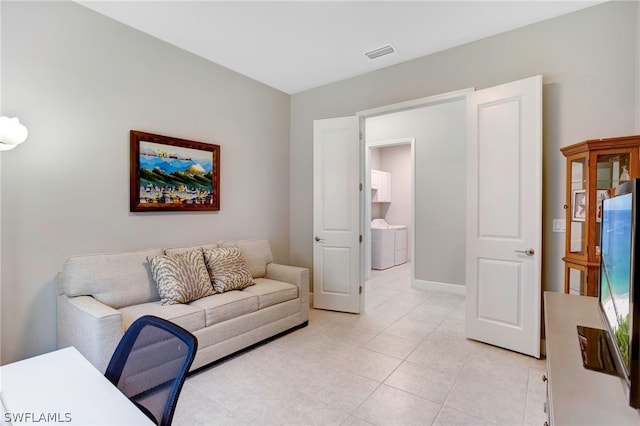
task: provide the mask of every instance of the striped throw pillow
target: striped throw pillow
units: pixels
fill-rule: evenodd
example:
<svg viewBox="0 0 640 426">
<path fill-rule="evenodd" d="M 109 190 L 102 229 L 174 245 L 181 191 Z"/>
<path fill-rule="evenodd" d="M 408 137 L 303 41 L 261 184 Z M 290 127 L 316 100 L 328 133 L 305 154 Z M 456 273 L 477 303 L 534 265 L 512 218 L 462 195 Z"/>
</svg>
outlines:
<svg viewBox="0 0 640 426">
<path fill-rule="evenodd" d="M 255 284 L 252 280 L 252 275 L 248 268 L 247 263 L 239 249 L 235 247 L 229 247 L 225 248 L 204 249 L 204 258 L 210 275 L 211 281 L 216 292 L 221 293 L 231 290 L 240 290 Z"/>
<path fill-rule="evenodd" d="M 198 249 L 178 254 L 154 256 L 148 259 L 153 277 L 160 295 L 162 305 L 186 303 L 211 295 L 215 293 L 205 264 L 202 249 Z"/>
</svg>

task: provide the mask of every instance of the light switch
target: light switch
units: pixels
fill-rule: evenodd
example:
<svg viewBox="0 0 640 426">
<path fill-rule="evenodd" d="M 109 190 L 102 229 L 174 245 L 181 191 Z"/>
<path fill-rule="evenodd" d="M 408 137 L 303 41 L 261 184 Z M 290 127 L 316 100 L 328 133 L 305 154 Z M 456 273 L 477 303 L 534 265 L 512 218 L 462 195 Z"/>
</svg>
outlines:
<svg viewBox="0 0 640 426">
<path fill-rule="evenodd" d="M 566 232 L 566 220 L 564 219 L 553 219 L 553 232 Z"/>
</svg>

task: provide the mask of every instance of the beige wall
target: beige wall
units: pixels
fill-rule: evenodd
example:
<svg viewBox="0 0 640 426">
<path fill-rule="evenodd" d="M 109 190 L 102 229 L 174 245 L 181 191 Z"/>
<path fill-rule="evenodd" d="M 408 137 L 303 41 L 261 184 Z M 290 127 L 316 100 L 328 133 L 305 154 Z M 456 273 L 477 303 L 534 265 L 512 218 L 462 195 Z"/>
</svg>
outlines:
<svg viewBox="0 0 640 426">
<path fill-rule="evenodd" d="M 2 112 L 17 114 L 30 130 L 29 139 L 22 146 L 2 155 L 2 331 L 2 363 L 52 350 L 56 348 L 56 323 L 54 278 L 68 255 L 214 242 L 222 239 L 269 238 L 277 261 L 289 260 L 289 96 L 102 16 L 72 2 L 2 2 Z M 129 132 L 130 128 L 221 145 L 221 212 L 129 213 Z"/>
<path fill-rule="evenodd" d="M 312 124 L 314 119 L 353 115 L 358 111 L 471 87 L 480 89 L 539 74 L 543 75 L 544 116 L 543 233 L 543 284 L 546 289 L 558 290 L 562 288 L 562 258 L 564 247 L 564 234 L 551 232 L 552 218 L 564 218 L 564 160 L 558 148 L 586 139 L 633 134 L 635 125 L 636 96 L 635 91 L 638 23 L 637 2 L 608 2 L 584 10 L 357 77 L 293 95 L 291 106 L 291 211 L 297 214 L 291 216 L 291 261 L 310 268 L 312 261 Z"/>
</svg>

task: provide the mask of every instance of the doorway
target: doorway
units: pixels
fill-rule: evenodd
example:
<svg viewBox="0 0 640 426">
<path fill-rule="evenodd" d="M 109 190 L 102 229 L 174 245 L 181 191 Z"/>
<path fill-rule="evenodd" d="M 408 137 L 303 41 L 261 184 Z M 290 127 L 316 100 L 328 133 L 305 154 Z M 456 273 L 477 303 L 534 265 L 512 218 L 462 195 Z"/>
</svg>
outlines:
<svg viewBox="0 0 640 426">
<path fill-rule="evenodd" d="M 366 183 L 365 188 L 365 221 L 368 225 L 365 252 L 365 280 L 369 280 L 372 269 L 380 270 L 392 268 L 410 262 L 413 251 L 414 207 L 415 194 L 414 189 L 415 137 L 388 141 L 366 141 L 365 164 Z M 373 225 L 372 220 L 378 223 Z"/>
<path fill-rule="evenodd" d="M 466 172 L 466 91 L 460 91 L 369 111 L 361 112 L 361 127 L 364 131 L 364 180 L 369 185 L 373 149 L 410 147 L 410 192 L 409 219 L 399 219 L 394 213 L 386 221 L 391 224 L 407 224 L 409 246 L 408 251 L 409 258 L 421 261 L 411 263 L 411 287 L 444 289 L 464 294 L 465 270 L 459 266 L 465 262 Z M 371 219 L 379 216 L 385 218 L 395 203 L 393 193 L 391 203 L 378 206 L 370 202 L 372 192 L 367 184 L 365 194 L 363 223 L 365 236 L 371 237 Z M 371 276 L 371 238 L 366 238 L 364 261 L 366 265 L 363 269 L 365 280 Z"/>
</svg>

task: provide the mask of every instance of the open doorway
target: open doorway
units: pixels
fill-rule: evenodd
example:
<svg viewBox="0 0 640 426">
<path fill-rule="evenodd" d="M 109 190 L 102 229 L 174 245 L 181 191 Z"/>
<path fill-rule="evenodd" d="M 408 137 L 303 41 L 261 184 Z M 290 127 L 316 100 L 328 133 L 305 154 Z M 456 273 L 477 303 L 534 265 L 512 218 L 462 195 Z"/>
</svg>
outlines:
<svg viewBox="0 0 640 426">
<path fill-rule="evenodd" d="M 404 183 L 405 190 L 410 190 L 409 220 L 395 213 L 402 208 L 395 209 L 395 193 L 391 193 L 391 203 L 370 203 L 373 197 L 363 200 L 363 227 L 367 242 L 363 259 L 365 263 L 364 271 L 365 281 L 370 278 L 372 249 L 371 219 L 382 218 L 391 225 L 407 225 L 408 253 L 412 287 L 453 290 L 464 293 L 465 269 L 459 265 L 465 265 L 466 221 L 466 97 L 461 92 L 433 99 L 425 99 L 410 106 L 360 113 L 365 119 L 361 125 L 364 130 L 364 177 L 367 182 L 371 181 L 370 170 L 375 168 L 376 152 L 401 148 L 403 144 L 411 151 L 411 159 L 405 167 L 404 173 L 410 173 L 410 183 Z M 367 187 L 366 196 L 375 193 Z M 382 157 L 383 170 L 388 162 Z M 396 189 L 395 178 L 391 175 L 392 184 Z"/>
<path fill-rule="evenodd" d="M 366 279 L 370 278 L 371 270 L 385 270 L 409 263 L 413 252 L 412 248 L 414 200 L 415 196 L 414 187 L 414 154 L 415 138 L 406 138 L 388 141 L 366 141 L 365 172 L 368 178 L 366 188 L 365 217 L 368 224 L 366 251 Z"/>
</svg>

